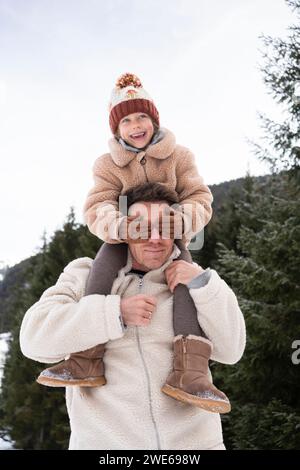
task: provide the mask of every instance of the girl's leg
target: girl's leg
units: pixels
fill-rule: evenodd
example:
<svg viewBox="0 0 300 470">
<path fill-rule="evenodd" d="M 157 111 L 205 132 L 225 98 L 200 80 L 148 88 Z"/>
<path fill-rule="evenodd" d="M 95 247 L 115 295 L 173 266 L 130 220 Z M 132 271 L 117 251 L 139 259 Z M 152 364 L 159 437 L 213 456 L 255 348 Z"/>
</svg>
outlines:
<svg viewBox="0 0 300 470">
<path fill-rule="evenodd" d="M 104 366 L 103 359 L 105 351 L 105 344 L 99 344 L 87 350 L 71 354 L 69 358 L 62 362 L 43 371 L 37 379 L 38 383 L 49 386 L 56 387 L 68 386 L 73 385 L 77 386 L 92 387 L 105 385 L 106 381 L 104 374 Z M 92 265 L 87 282 L 85 295 L 97 294 L 110 295 L 114 280 L 117 276 L 120 269 L 125 266 L 127 261 L 128 247 L 127 243 L 115 244 L 110 244 L 104 243 L 99 250 Z"/>
<path fill-rule="evenodd" d="M 174 336 L 181 335 L 186 336 L 190 334 L 207 338 L 198 321 L 196 307 L 189 293 L 188 287 L 182 284 L 180 284 L 175 287 L 174 292 L 173 317 Z M 181 240 L 174 241 L 181 251 L 181 253 L 177 260 L 183 260 L 192 264 L 192 258 L 189 251 Z"/>
<path fill-rule="evenodd" d="M 111 293 L 112 285 L 120 269 L 125 266 L 127 261 L 128 247 L 126 243 L 111 244 L 103 243 L 96 256 L 92 265 L 87 282 L 85 295 L 97 294 L 108 295 Z"/>
<path fill-rule="evenodd" d="M 162 390 L 165 394 L 180 401 L 184 402 L 211 412 L 226 413 L 230 411 L 230 403 L 226 395 L 214 386 L 209 377 L 209 361 L 211 357 L 212 349 L 212 344 L 200 326 L 198 321 L 197 310 L 186 286 L 179 283 L 174 290 L 173 316 L 174 334 L 173 349 L 174 347 L 173 369 L 167 378 Z M 176 240 L 176 244 L 181 249 L 181 254 L 177 259 L 186 261 L 191 263 L 192 259 L 190 253 L 185 247 L 181 240 Z"/>
</svg>

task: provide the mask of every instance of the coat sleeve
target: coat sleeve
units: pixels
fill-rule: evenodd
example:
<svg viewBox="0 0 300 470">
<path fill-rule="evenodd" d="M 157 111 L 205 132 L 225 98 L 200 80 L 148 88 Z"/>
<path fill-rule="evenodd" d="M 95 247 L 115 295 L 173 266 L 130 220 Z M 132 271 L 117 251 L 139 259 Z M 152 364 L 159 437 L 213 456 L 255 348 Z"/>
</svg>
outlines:
<svg viewBox="0 0 300 470">
<path fill-rule="evenodd" d="M 184 217 L 185 227 L 185 238 L 190 240 L 208 224 L 212 216 L 212 207 L 213 197 L 209 188 L 205 185 L 202 177 L 198 172 L 193 153 L 184 147 L 181 148 L 183 149 L 180 153 L 176 167 L 176 180 L 177 178 L 176 190 L 178 194 L 180 202 L 180 207 Z"/>
<path fill-rule="evenodd" d="M 81 258 L 71 262 L 64 270 L 55 285 L 47 289 L 42 295 L 39 301 L 29 308 L 22 321 L 20 333 L 20 344 L 22 353 L 29 358 L 41 362 L 49 363 L 61 360 L 70 354 L 88 349 L 96 345 L 122 337 L 124 333 L 120 321 L 120 295 L 92 295 L 84 296 L 85 286 L 92 262 L 91 258 Z"/>
<path fill-rule="evenodd" d="M 238 304 L 236 296 L 232 290 L 223 279 L 222 280 L 216 271 L 211 269 L 211 275 L 207 284 L 203 287 L 189 290 L 197 310 L 199 324 L 208 338 L 213 344 L 212 359 L 225 364 L 233 364 L 239 361 L 243 354 L 246 342 L 246 332 L 244 318 Z"/>
<path fill-rule="evenodd" d="M 84 205 L 83 212 L 84 220 L 90 231 L 92 233 L 105 242 L 113 244 L 123 242 L 118 237 L 118 226 L 125 217 L 119 210 L 118 198 L 121 193 L 123 185 L 117 176 L 108 168 L 112 168 L 109 154 L 105 154 L 97 159 L 93 168 L 93 174 L 94 184 L 92 188 L 88 193 L 86 201 Z"/>
</svg>

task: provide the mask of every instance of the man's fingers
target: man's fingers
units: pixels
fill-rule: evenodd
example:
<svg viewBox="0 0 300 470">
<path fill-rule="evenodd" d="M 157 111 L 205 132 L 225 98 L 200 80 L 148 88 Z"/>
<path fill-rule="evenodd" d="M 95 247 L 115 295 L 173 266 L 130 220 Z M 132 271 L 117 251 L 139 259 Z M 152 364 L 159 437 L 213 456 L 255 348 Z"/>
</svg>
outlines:
<svg viewBox="0 0 300 470">
<path fill-rule="evenodd" d="M 173 292 L 175 280 L 176 276 L 173 276 L 169 279 L 168 284 L 169 288 L 171 291 L 172 292 Z"/>
<path fill-rule="evenodd" d="M 179 280 L 178 275 L 179 273 L 174 270 L 172 270 L 167 273 L 166 277 L 168 285 L 169 288 L 171 292 L 173 292 L 176 286 L 180 283 Z"/>
<path fill-rule="evenodd" d="M 152 300 L 150 301 L 146 300 L 146 308 L 150 308 L 152 309 L 151 312 L 156 306 L 156 301 L 152 301 Z"/>
<path fill-rule="evenodd" d="M 141 309 L 149 311 L 149 310 L 152 312 L 156 306 L 157 302 L 157 300 L 153 297 L 142 295 L 141 294 L 139 301 L 139 305 Z"/>
<path fill-rule="evenodd" d="M 167 278 L 168 279 L 172 278 L 176 273 L 177 272 L 176 267 L 177 266 L 175 266 L 171 268 L 167 270 L 166 270 L 165 274 Z"/>
</svg>

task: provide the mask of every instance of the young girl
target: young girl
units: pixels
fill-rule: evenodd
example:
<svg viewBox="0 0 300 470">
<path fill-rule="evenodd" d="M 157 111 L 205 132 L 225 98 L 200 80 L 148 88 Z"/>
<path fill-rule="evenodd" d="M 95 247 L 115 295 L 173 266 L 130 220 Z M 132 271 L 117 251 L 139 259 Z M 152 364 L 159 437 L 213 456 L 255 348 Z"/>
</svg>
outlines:
<svg viewBox="0 0 300 470">
<path fill-rule="evenodd" d="M 185 229 L 182 239 L 174 240 L 182 252 L 178 259 L 192 263 L 191 255 L 186 247 L 195 234 L 202 230 L 212 216 L 212 194 L 197 171 L 193 154 L 185 147 L 176 144 L 174 135 L 169 130 L 160 127 L 158 111 L 152 99 L 143 87 L 137 76 L 127 73 L 119 78 L 112 92 L 109 108 L 109 123 L 114 136 L 109 142 L 110 151 L 97 159 L 94 165 L 94 186 L 88 194 L 84 209 L 85 220 L 91 232 L 104 241 L 93 263 L 87 284 L 85 295 L 97 294 L 110 295 L 113 282 L 121 268 L 126 265 L 128 249 L 126 242 L 127 229 L 132 219 L 120 212 L 119 197 L 132 187 L 147 182 L 159 182 L 176 191 L 183 211 L 174 211 L 172 220 L 178 228 L 178 223 L 183 220 Z M 187 286 L 179 283 L 174 290 L 173 324 L 174 328 L 174 338 L 173 347 L 178 353 L 178 337 L 185 338 L 186 348 L 190 353 L 197 343 L 197 352 L 201 357 L 201 364 L 194 365 L 198 372 L 191 375 L 190 384 L 186 376 L 184 383 L 178 376 L 178 370 L 172 371 L 168 377 L 162 391 L 172 397 L 192 404 L 209 411 L 226 412 L 230 411 L 229 399 L 208 380 L 208 361 L 211 355 L 212 345 L 199 325 L 196 309 Z M 85 351 L 72 354 L 68 359 L 42 372 L 37 380 L 39 383 L 50 386 L 63 386 L 74 385 L 91 387 L 105 385 L 104 368 L 103 360 L 105 348 L 104 343 Z"/>
</svg>

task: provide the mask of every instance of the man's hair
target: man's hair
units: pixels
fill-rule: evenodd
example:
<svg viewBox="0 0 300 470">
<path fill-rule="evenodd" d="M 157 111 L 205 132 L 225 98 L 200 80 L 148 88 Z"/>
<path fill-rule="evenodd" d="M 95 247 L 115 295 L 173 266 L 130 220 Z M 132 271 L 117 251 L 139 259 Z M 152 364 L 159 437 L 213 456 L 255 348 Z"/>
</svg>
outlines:
<svg viewBox="0 0 300 470">
<path fill-rule="evenodd" d="M 128 208 L 135 203 L 140 202 L 155 202 L 164 201 L 168 203 L 168 205 L 179 204 L 179 199 L 175 190 L 169 189 L 161 183 L 156 183 L 148 182 L 136 186 L 126 191 L 122 196 L 127 196 L 127 208 Z"/>
</svg>

